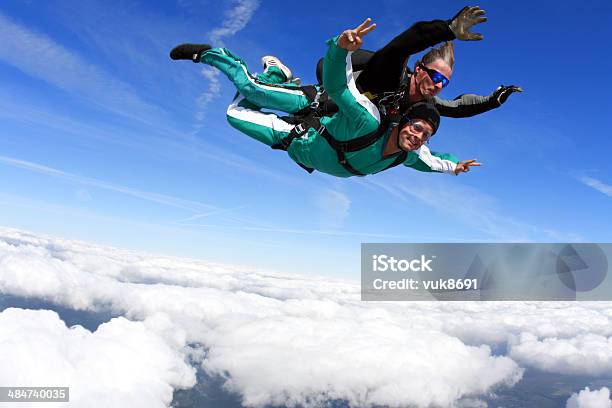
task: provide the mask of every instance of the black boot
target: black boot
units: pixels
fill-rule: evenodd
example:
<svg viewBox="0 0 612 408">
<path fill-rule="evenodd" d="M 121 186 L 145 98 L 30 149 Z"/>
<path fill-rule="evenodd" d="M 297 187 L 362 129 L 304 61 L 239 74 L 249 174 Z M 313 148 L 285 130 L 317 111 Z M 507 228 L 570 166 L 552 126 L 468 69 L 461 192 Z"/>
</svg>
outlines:
<svg viewBox="0 0 612 408">
<path fill-rule="evenodd" d="M 170 53 L 170 58 L 174 60 L 191 60 L 195 63 L 200 62 L 200 58 L 202 53 L 212 48 L 209 44 L 181 44 L 172 49 Z"/>
</svg>

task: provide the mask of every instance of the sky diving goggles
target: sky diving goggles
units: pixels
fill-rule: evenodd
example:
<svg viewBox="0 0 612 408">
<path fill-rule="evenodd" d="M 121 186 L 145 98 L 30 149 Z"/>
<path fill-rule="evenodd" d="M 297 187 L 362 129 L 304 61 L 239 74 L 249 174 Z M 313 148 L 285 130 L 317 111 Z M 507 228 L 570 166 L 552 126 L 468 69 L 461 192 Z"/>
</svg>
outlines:
<svg viewBox="0 0 612 408">
<path fill-rule="evenodd" d="M 447 78 L 442 74 L 436 70 L 426 67 L 423 63 L 419 63 L 419 67 L 425 71 L 433 82 L 435 84 L 442 83 L 442 87 L 446 87 L 449 83 L 450 82 L 448 78 Z"/>
<path fill-rule="evenodd" d="M 407 123 L 412 129 L 413 131 L 422 135 L 425 142 L 429 141 L 432 135 L 429 131 L 425 128 L 423 119 L 412 119 L 407 122 Z"/>
</svg>

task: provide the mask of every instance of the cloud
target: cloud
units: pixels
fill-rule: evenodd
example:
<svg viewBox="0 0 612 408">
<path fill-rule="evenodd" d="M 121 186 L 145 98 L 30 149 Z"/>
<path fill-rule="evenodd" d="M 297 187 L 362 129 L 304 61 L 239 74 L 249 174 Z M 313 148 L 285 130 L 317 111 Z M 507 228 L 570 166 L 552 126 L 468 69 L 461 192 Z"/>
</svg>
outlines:
<svg viewBox="0 0 612 408">
<path fill-rule="evenodd" d="M 117 114 L 141 121 L 160 117 L 164 115 L 163 111 L 141 99 L 130 85 L 115 78 L 100 68 L 59 44 L 44 34 L 38 33 L 14 22 L 0 13 L 0 36 L 3 40 L 0 44 L 0 59 L 33 77 L 38 78 L 65 91 L 87 100 L 91 103 Z"/>
<path fill-rule="evenodd" d="M 318 235 L 341 236 L 348 236 L 376 238 L 397 239 L 406 238 L 402 235 L 395 235 L 383 233 L 375 233 L 355 231 L 349 231 L 333 229 L 311 229 L 285 228 L 274 226 L 255 226 L 237 225 L 239 226 L 222 225 L 195 223 L 188 221 L 177 221 L 175 225 L 180 226 L 184 226 L 208 228 L 217 228 L 229 230 L 233 229 L 238 230 L 282 233 L 306 235 Z"/>
<path fill-rule="evenodd" d="M 611 197 L 612 197 L 612 186 L 604 183 L 602 181 L 586 176 L 580 178 L 578 179 L 586 185 L 598 191 Z"/>
<path fill-rule="evenodd" d="M 578 393 L 573 393 L 571 397 L 567 400 L 566 408 L 612 408 L 612 400 L 610 400 L 610 390 L 606 387 L 602 387 L 601 389 L 592 391 L 587 387 Z"/>
<path fill-rule="evenodd" d="M 43 310 L 26 310 L 10 308 L 0 312 L 0 358 L 4 368 L 0 369 L 0 384 L 10 384 L 69 387 L 70 404 L 74 406 L 91 407 L 150 407 L 169 406 L 175 388 L 188 388 L 195 384 L 195 371 L 186 361 L 186 356 L 182 352 L 185 346 L 184 332 L 176 332 L 165 337 L 161 335 L 168 326 L 167 318 L 159 315 L 142 322 L 129 321 L 121 316 L 101 325 L 93 333 L 80 326 L 67 327 L 55 312 Z"/>
<path fill-rule="evenodd" d="M 580 334 L 575 337 L 567 338 L 550 337 L 542 339 L 531 333 L 523 333 L 517 344 L 512 345 L 510 356 L 514 359 L 544 371 L 566 374 L 584 374 L 596 376 L 601 375 L 612 375 L 612 336 L 608 337 L 590 333 Z"/>
<path fill-rule="evenodd" d="M 234 35 L 238 32 L 245 28 L 252 18 L 254 13 L 259 6 L 259 1 L 255 0 L 234 0 L 232 3 L 236 4 L 232 8 L 225 12 L 225 19 L 220 27 L 215 28 L 210 32 L 209 37 L 213 45 L 223 47 L 223 39 Z"/>
<path fill-rule="evenodd" d="M 181 358 L 189 353 L 184 344 L 201 344 L 206 351 L 201 363 L 208 374 L 225 378 L 225 388 L 240 395 L 245 405 L 259 407 L 272 404 L 315 406 L 320 402 L 335 399 L 346 400 L 353 406 L 449 406 L 460 400 L 484 395 L 499 386 L 511 386 L 520 379 L 522 371 L 511 358 L 493 355 L 487 344 L 469 345 L 424 321 L 420 321 L 405 307 L 396 308 L 360 302 L 358 285 L 346 282 L 271 273 L 235 266 L 214 264 L 193 260 L 145 255 L 123 250 L 93 246 L 80 242 L 47 238 L 15 230 L 1 229 L 0 234 L 0 292 L 17 296 L 42 299 L 79 310 L 111 310 L 134 323 L 140 322 L 174 348 L 174 360 L 180 368 Z M 151 376 L 143 379 L 142 388 L 160 384 Z M 43 359 L 39 364 L 48 364 L 40 371 L 53 372 L 54 365 Z M 170 333 L 184 333 L 177 342 L 166 340 Z M 187 381 L 166 381 L 173 386 L 185 386 Z M 157 316 L 163 316 L 163 324 L 149 324 Z M 5 366 L 3 375 L 11 375 L 10 366 Z M 115 368 L 104 366 L 104 371 L 112 372 Z M 57 356 L 62 362 L 70 356 Z M 24 348 L 37 346 L 26 342 Z"/>
<path fill-rule="evenodd" d="M 202 69 L 201 73 L 208 81 L 208 88 L 206 91 L 199 95 L 196 102 L 199 109 L 196 114 L 196 119 L 201 122 L 205 116 L 205 110 L 209 103 L 215 99 L 219 94 L 221 89 L 220 80 L 220 71 L 210 66 L 207 66 Z"/>
<path fill-rule="evenodd" d="M 354 407 L 391 406 L 481 406 L 479 399 L 519 381 L 524 368 L 555 373 L 570 373 L 594 376 L 611 373 L 612 304 L 608 302 L 361 302 L 358 283 L 277 273 L 240 266 L 145 254 L 56 238 L 50 238 L 12 229 L 0 228 L 0 293 L 52 302 L 76 310 L 109 311 L 133 323 L 141 323 L 174 350 L 174 360 L 178 365 L 191 351 L 187 344 L 200 345 L 205 352 L 197 361 L 208 375 L 221 377 L 226 389 L 239 395 L 245 405 L 259 407 L 268 405 L 317 406 L 328 400 L 346 400 Z M 173 387 L 183 386 L 187 382 L 166 380 Z M 0 375 L 10 375 L 10 365 L 4 365 Z M 53 372 L 53 365 L 45 365 L 43 372 Z M 172 340 L 172 333 L 178 333 L 178 340 Z"/>
<path fill-rule="evenodd" d="M 259 6 L 259 1 L 255 0 L 235 0 L 231 2 L 235 5 L 225 12 L 225 18 L 221 26 L 214 28 L 205 36 L 210 39 L 210 43 L 215 47 L 224 47 L 224 39 L 234 35 L 247 26 Z M 203 76 L 207 79 L 209 84 L 208 89 L 197 98 L 197 105 L 199 110 L 196 114 L 196 118 L 200 123 L 204 118 L 206 106 L 219 95 L 221 89 L 220 82 L 220 71 L 211 67 L 205 67 L 201 72 Z"/>
</svg>

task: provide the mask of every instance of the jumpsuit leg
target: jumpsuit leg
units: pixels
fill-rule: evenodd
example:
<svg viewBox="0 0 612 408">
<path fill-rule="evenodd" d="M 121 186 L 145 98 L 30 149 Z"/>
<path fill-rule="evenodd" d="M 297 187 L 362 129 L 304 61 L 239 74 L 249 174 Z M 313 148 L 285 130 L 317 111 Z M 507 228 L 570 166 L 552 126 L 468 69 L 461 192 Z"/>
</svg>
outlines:
<svg viewBox="0 0 612 408">
<path fill-rule="evenodd" d="M 261 108 L 276 110 L 289 113 L 295 113 L 309 105 L 308 99 L 302 90 L 298 87 L 282 84 L 267 84 L 257 80 L 248 70 L 247 66 L 241 59 L 234 55 L 228 50 L 224 48 L 214 48 L 203 53 L 201 57 L 201 62 L 214 67 L 223 72 L 233 83 L 246 100 Z"/>
<path fill-rule="evenodd" d="M 280 143 L 282 139 L 288 135 L 295 125 L 290 124 L 282 120 L 276 114 L 261 112 L 259 107 L 246 100 L 244 96 L 238 95 L 227 109 L 226 116 L 230 125 L 239 131 L 269 146 L 272 146 Z"/>
<path fill-rule="evenodd" d="M 273 66 L 269 66 L 266 72 L 256 74 L 256 81 L 263 84 L 275 85 L 280 84 L 284 84 L 286 81 L 285 75 L 279 67 Z"/>
</svg>

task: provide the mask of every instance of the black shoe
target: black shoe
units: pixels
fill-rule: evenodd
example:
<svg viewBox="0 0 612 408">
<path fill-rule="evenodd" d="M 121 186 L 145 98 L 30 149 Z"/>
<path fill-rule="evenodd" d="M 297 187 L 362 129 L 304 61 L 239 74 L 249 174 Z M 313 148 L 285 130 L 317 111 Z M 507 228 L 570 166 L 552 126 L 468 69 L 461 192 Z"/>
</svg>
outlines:
<svg viewBox="0 0 612 408">
<path fill-rule="evenodd" d="M 191 60 L 195 63 L 200 62 L 200 58 L 202 53 L 212 48 L 209 44 L 181 44 L 172 49 L 170 53 L 170 58 L 174 60 Z"/>
</svg>

